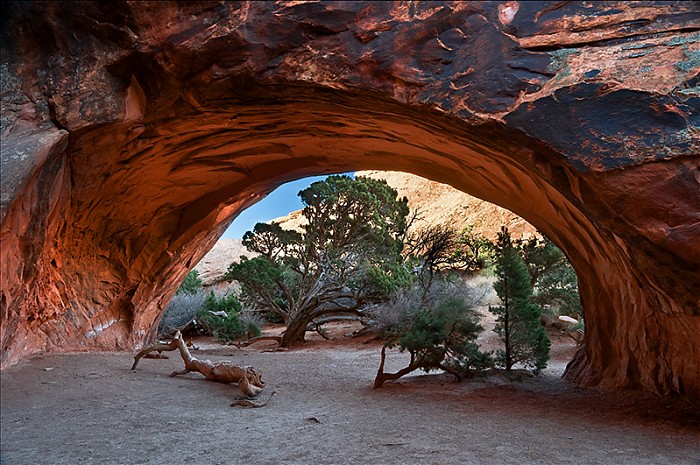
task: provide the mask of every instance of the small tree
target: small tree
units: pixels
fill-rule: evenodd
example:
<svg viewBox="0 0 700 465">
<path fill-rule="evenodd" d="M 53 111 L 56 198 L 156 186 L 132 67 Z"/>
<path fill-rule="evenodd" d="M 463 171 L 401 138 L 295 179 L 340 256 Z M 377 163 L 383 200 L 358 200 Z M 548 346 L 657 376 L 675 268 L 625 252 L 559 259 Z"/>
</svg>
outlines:
<svg viewBox="0 0 700 465">
<path fill-rule="evenodd" d="M 582 320 L 582 307 L 579 294 L 577 276 L 572 266 L 564 254 L 553 242 L 546 238 L 533 238 L 520 244 L 521 252 L 528 269 L 535 292 L 533 301 L 541 305 L 548 305 L 554 307 L 559 315 L 568 315 Z"/>
<path fill-rule="evenodd" d="M 381 360 L 374 384 L 375 388 L 381 387 L 386 381 L 397 379 L 418 369 L 428 372 L 440 369 L 452 374 L 459 380 L 470 376 L 493 365 L 490 353 L 481 352 L 476 342 L 479 333 L 483 330 L 474 311 L 475 297 L 467 288 L 459 289 L 457 284 L 441 281 L 432 286 L 427 296 L 422 286 L 402 289 L 395 294 L 392 299 L 375 312 L 384 330 L 386 340 L 381 352 Z M 402 351 L 408 351 L 412 357 L 408 366 L 394 373 L 384 373 L 387 347 L 398 347 Z M 398 319 L 396 310 L 401 311 Z"/>
<path fill-rule="evenodd" d="M 203 282 L 199 275 L 198 270 L 194 269 L 188 273 L 180 286 L 175 294 L 186 294 L 193 295 L 197 293 L 201 290 L 203 286 Z"/>
<path fill-rule="evenodd" d="M 406 271 L 400 265 L 400 254 L 408 207 L 385 182 L 363 177 L 331 176 L 324 181 L 315 183 L 298 193 L 305 206 L 302 213 L 308 223 L 301 233 L 282 229 L 279 225 L 259 223 L 243 236 L 243 243 L 249 250 L 261 254 L 254 258 L 230 265 L 226 278 L 239 281 L 242 291 L 241 297 L 249 307 L 278 314 L 284 321 L 287 328 L 280 339 L 280 347 L 290 347 L 303 338 L 309 324 L 318 319 L 341 315 L 361 316 L 363 307 L 386 297 L 388 293 L 405 280 Z"/>
<path fill-rule="evenodd" d="M 518 250 L 512 242 L 507 228 L 503 227 L 498 236 L 496 247 L 496 270 L 497 280 L 494 284 L 494 288 L 501 301 L 502 305 L 488 308 L 497 317 L 495 330 L 505 344 L 504 350 L 497 351 L 497 361 L 509 372 L 516 363 L 533 368 L 536 373 L 546 367 L 549 356 L 550 343 L 545 330 L 540 323 L 541 308 L 531 301 L 533 291 L 528 270 Z"/>
</svg>

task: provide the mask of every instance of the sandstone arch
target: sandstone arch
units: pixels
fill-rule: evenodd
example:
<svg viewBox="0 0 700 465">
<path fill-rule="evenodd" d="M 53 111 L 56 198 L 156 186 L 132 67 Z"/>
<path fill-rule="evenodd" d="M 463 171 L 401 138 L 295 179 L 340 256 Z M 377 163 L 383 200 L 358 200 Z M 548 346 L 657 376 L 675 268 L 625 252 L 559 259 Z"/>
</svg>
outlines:
<svg viewBox="0 0 700 465">
<path fill-rule="evenodd" d="M 2 366 L 7 366 L 38 350 L 133 349 L 153 336 L 153 325 L 180 281 L 237 213 L 283 182 L 307 175 L 362 169 L 404 170 L 446 183 L 513 210 L 538 227 L 567 252 L 579 275 L 587 320 L 586 341 L 566 373 L 572 381 L 586 385 L 641 387 L 664 394 L 674 392 L 700 398 L 700 187 L 698 125 L 700 54 L 697 7 L 693 3 L 587 4 L 512 2 L 499 3 L 449 2 L 347 2 L 335 3 L 261 2 L 173 4 L 128 2 L 111 4 L 16 3 L 3 7 L 2 42 Z"/>
</svg>

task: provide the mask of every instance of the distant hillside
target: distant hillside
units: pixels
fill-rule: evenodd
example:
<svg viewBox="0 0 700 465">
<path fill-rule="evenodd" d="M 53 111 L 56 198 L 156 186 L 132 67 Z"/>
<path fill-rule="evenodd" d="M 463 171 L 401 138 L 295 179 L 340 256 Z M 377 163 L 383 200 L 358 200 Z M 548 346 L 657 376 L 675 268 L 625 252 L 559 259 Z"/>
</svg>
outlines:
<svg viewBox="0 0 700 465">
<path fill-rule="evenodd" d="M 241 239 L 221 238 L 214 246 L 195 267 L 206 286 L 212 285 L 221 279 L 226 272 L 229 265 L 233 262 L 237 262 L 241 255 L 251 257 L 256 255 L 249 252 L 242 244 Z"/>
<path fill-rule="evenodd" d="M 399 196 L 408 198 L 411 210 L 420 209 L 422 221 L 414 225 L 419 229 L 428 224 L 442 224 L 447 223 L 461 229 L 471 224 L 475 224 L 475 230 L 494 241 L 503 224 L 509 228 L 513 239 L 528 238 L 537 234 L 536 229 L 526 221 L 510 211 L 457 190 L 448 185 L 433 181 L 411 174 L 399 172 L 371 171 L 356 172 L 356 176 L 365 176 L 377 179 L 383 179 L 398 192 Z"/>
<path fill-rule="evenodd" d="M 459 191 L 449 186 L 410 174 L 398 172 L 364 171 L 355 174 L 384 180 L 398 192 L 399 196 L 408 198 L 411 209 L 417 209 L 421 212 L 420 221 L 415 222 L 414 227 L 421 228 L 428 224 L 439 224 L 448 223 L 461 229 L 471 224 L 475 224 L 475 230 L 494 241 L 502 225 L 507 225 L 513 238 L 528 238 L 537 234 L 536 229 L 520 217 L 507 210 Z M 239 259 L 240 255 L 252 256 L 243 246 L 240 239 L 220 239 L 212 249 L 196 267 L 206 285 L 210 285 L 222 277 L 230 263 Z M 298 229 L 305 222 L 300 210 L 274 220 L 286 229 Z"/>
</svg>

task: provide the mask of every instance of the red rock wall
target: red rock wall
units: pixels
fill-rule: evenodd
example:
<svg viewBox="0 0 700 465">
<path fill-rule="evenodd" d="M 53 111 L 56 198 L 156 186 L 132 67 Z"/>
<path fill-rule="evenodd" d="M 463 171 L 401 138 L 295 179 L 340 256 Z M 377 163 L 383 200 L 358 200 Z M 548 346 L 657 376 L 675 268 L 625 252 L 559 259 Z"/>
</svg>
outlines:
<svg viewBox="0 0 700 465">
<path fill-rule="evenodd" d="M 1 6 L 2 76 L 1 321 L 2 367 L 38 351 L 135 349 L 153 336 L 155 323 L 186 272 L 203 256 L 237 213 L 283 182 L 308 175 L 363 169 L 403 170 L 445 183 L 512 210 L 543 231 L 565 251 L 579 273 L 587 327 L 586 340 L 565 375 L 579 384 L 609 387 L 640 387 L 664 394 L 678 392 L 700 399 L 700 240 L 700 189 L 698 119 L 700 58 L 697 8 L 694 3 L 428 2 L 377 2 L 109 3 L 17 2 Z"/>
</svg>

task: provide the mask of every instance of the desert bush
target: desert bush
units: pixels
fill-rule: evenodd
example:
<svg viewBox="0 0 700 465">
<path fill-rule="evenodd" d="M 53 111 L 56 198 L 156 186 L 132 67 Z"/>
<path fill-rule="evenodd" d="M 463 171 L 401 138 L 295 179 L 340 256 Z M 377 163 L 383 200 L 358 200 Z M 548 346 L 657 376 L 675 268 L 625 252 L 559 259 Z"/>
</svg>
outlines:
<svg viewBox="0 0 700 465">
<path fill-rule="evenodd" d="M 228 343 L 241 337 L 246 333 L 246 329 L 240 319 L 241 305 L 240 301 L 235 294 L 224 294 L 220 296 L 215 295 L 213 291 L 206 298 L 202 307 L 196 314 L 195 318 L 198 324 L 204 329 L 205 333 L 212 336 L 220 343 Z"/>
<path fill-rule="evenodd" d="M 385 381 L 395 379 L 419 369 L 427 372 L 440 369 L 453 374 L 459 379 L 472 376 L 476 372 L 489 368 L 493 362 L 490 354 L 482 352 L 476 343 L 477 337 L 483 329 L 478 322 L 478 316 L 474 310 L 491 290 L 487 285 L 474 290 L 461 280 L 455 281 L 435 280 L 428 291 L 420 284 L 397 291 L 387 303 L 372 309 L 374 326 L 385 336 L 385 347 L 396 347 L 411 354 L 411 361 L 409 366 L 395 373 L 383 373 L 385 350 L 382 350 L 382 362 L 375 381 L 375 387 L 381 386 Z"/>
<path fill-rule="evenodd" d="M 475 308 L 498 304 L 500 300 L 497 295 L 493 286 L 496 279 L 494 266 L 494 272 L 490 273 L 482 271 L 465 278 L 465 286 L 469 288 L 469 292 Z"/>
<path fill-rule="evenodd" d="M 262 334 L 261 329 L 266 322 L 266 319 L 261 316 L 260 312 L 255 311 L 245 306 L 240 313 L 239 317 L 249 339 L 250 338 L 258 337 Z"/>
<path fill-rule="evenodd" d="M 422 307 L 413 312 L 408 322 L 407 330 L 396 338 L 388 340 L 388 346 L 397 345 L 402 351 L 406 350 L 414 356 L 416 366 L 426 372 L 441 369 L 451 373 L 460 378 L 471 376 L 473 372 L 485 369 L 491 366 L 491 358 L 489 354 L 481 352 L 476 342 L 478 335 L 483 329 L 478 323 L 477 317 L 463 298 L 451 297 L 446 300 L 437 302 L 433 308 Z"/>
<path fill-rule="evenodd" d="M 414 309 L 419 307 L 423 290 L 417 285 L 412 287 L 401 288 L 394 292 L 389 300 L 368 308 L 366 311 L 370 327 L 377 332 L 377 334 L 384 337 L 401 332 L 407 329 L 409 323 L 407 317 Z"/>
<path fill-rule="evenodd" d="M 180 286 L 177 291 L 177 294 L 189 294 L 191 295 L 199 293 L 203 287 L 203 280 L 199 277 L 199 273 L 195 268 L 188 273 Z"/>
<path fill-rule="evenodd" d="M 159 324 L 158 331 L 159 337 L 172 333 L 179 328 L 191 321 L 199 311 L 203 308 L 208 295 L 207 292 L 200 291 L 192 294 L 188 293 L 177 293 L 168 305 Z"/>
<path fill-rule="evenodd" d="M 474 277 L 464 279 L 455 275 L 435 279 L 427 293 L 421 283 L 416 283 L 412 286 L 408 286 L 397 289 L 388 300 L 366 309 L 370 327 L 381 336 L 387 337 L 398 332 L 405 331 L 409 325 L 414 312 L 421 308 L 431 308 L 456 296 L 463 301 L 466 308 L 473 309 L 490 304 L 495 296 L 492 284 L 493 280 L 488 278 Z"/>
</svg>

